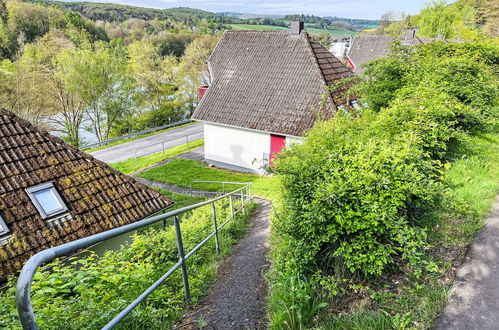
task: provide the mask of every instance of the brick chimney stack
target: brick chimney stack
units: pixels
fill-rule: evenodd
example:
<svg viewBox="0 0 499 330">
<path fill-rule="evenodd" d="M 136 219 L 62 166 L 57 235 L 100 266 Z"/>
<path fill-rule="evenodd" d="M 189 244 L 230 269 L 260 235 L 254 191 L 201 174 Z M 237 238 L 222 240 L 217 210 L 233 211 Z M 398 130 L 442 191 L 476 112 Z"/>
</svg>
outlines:
<svg viewBox="0 0 499 330">
<path fill-rule="evenodd" d="M 290 34 L 293 35 L 300 35 L 301 33 L 304 29 L 304 22 L 291 22 L 291 29 Z"/>
</svg>

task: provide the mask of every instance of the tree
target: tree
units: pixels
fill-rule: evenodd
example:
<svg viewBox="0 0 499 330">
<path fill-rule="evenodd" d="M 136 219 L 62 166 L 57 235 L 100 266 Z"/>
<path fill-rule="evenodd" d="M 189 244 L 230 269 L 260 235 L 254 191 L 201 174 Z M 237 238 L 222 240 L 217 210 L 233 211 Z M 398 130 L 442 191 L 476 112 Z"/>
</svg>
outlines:
<svg viewBox="0 0 499 330">
<path fill-rule="evenodd" d="M 56 108 L 55 101 L 51 93 L 51 87 L 47 74 L 36 70 L 33 65 L 29 60 L 22 58 L 14 63 L 7 60 L 3 61 L 0 70 L 0 76 L 2 83 L 0 86 L 0 105 L 12 111 L 21 117 L 29 121 L 35 125 L 46 129 L 50 128 L 48 118 L 56 113 Z"/>
<path fill-rule="evenodd" d="M 470 5 L 459 6 L 447 5 L 445 0 L 438 0 L 427 4 L 418 16 L 416 20 L 416 23 L 419 27 L 418 35 L 424 37 L 438 37 L 440 36 L 447 39 L 465 35 L 466 30 L 472 28 L 474 17 L 473 9 Z"/>
<path fill-rule="evenodd" d="M 178 76 L 179 84 L 179 89 L 178 93 L 181 99 L 187 106 L 189 112 L 192 116 L 194 109 L 194 104 L 197 103 L 197 87 L 206 86 L 210 84 L 210 75 L 208 69 L 207 62 L 208 58 L 215 47 L 219 37 L 217 37 L 206 35 L 197 38 L 187 46 L 185 54 L 181 59 L 179 67 L 180 67 Z"/>
<path fill-rule="evenodd" d="M 100 141 L 107 139 L 112 126 L 120 111 L 126 110 L 117 100 L 121 99 L 124 86 L 125 86 L 127 77 L 124 56 L 117 54 L 115 50 L 100 41 L 94 45 L 95 50 L 87 49 L 65 50 L 58 58 L 59 64 L 63 73 L 63 78 L 69 92 L 77 95 L 85 104 L 86 112 L 91 123 L 91 129 Z"/>
<path fill-rule="evenodd" d="M 174 101 L 174 92 L 176 89 L 176 81 L 175 72 L 177 69 L 177 59 L 173 56 L 161 56 L 157 47 L 150 41 L 136 41 L 128 47 L 129 58 L 128 65 L 142 97 L 139 103 L 142 104 L 143 109 L 152 112 L 161 113 L 161 116 L 152 116 L 152 118 L 162 118 L 161 122 L 154 122 L 155 126 L 163 123 L 167 123 L 179 117 L 178 107 L 171 106 Z"/>
<path fill-rule="evenodd" d="M 380 29 L 382 30 L 386 29 L 389 25 L 395 21 L 397 16 L 395 12 L 391 11 L 389 11 L 381 15 L 380 21 Z"/>
<path fill-rule="evenodd" d="M 332 37 L 330 33 L 326 30 L 322 30 L 320 33 L 312 35 L 313 38 L 317 41 L 325 48 L 326 48 L 328 51 L 331 46 L 332 42 Z"/>
</svg>

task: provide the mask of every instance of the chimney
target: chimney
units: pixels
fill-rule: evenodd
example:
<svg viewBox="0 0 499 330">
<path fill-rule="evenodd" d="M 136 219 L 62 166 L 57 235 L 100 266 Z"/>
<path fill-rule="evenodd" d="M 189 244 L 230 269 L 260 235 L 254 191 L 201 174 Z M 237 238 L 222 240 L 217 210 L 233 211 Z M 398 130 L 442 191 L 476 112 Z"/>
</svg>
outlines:
<svg viewBox="0 0 499 330">
<path fill-rule="evenodd" d="M 204 87 L 199 87 L 198 90 L 198 103 L 201 102 L 202 99 L 208 88 L 208 86 L 202 86 Z"/>
<path fill-rule="evenodd" d="M 417 29 L 415 28 L 409 28 L 411 29 L 407 29 L 407 32 L 406 39 L 414 39 L 416 36 Z"/>
<path fill-rule="evenodd" d="M 291 29 L 290 34 L 293 35 L 300 35 L 301 33 L 304 29 L 304 22 L 291 22 Z"/>
</svg>

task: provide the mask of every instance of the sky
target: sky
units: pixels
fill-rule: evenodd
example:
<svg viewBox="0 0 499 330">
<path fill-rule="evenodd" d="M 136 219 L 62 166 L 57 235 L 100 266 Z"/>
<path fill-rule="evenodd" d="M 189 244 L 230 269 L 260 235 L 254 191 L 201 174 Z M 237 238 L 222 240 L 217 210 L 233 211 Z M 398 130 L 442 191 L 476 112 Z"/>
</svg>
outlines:
<svg viewBox="0 0 499 330">
<path fill-rule="evenodd" d="M 352 18 L 356 18 L 379 19 L 382 14 L 388 11 L 403 12 L 410 14 L 416 14 L 428 0 L 231 0 L 227 1 L 219 0 L 94 0 L 91 2 L 108 2 L 138 6 L 156 8 L 187 7 L 196 8 L 216 12 L 233 12 L 263 14 L 279 15 L 290 14 L 311 14 L 319 16 L 334 16 Z"/>
</svg>

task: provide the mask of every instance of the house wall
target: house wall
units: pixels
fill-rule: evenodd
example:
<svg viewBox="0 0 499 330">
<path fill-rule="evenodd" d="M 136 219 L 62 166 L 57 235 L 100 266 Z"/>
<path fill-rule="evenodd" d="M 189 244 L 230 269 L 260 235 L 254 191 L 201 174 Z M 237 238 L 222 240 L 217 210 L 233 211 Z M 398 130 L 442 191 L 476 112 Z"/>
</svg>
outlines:
<svg viewBox="0 0 499 330">
<path fill-rule="evenodd" d="M 219 166 L 250 172 L 263 173 L 261 168 L 264 157 L 268 157 L 270 152 L 270 134 L 262 132 L 248 130 L 205 123 L 204 129 L 205 159 L 207 162 Z"/>
<path fill-rule="evenodd" d="M 267 163 L 270 155 L 271 135 L 270 133 L 256 131 L 207 123 L 204 124 L 204 141 L 205 161 L 214 165 L 231 169 L 262 174 L 264 172 L 261 168 L 263 164 Z M 299 143 L 302 139 L 294 137 L 286 136 L 286 145 L 293 143 Z M 266 162 L 263 157 L 267 157 Z"/>
</svg>

